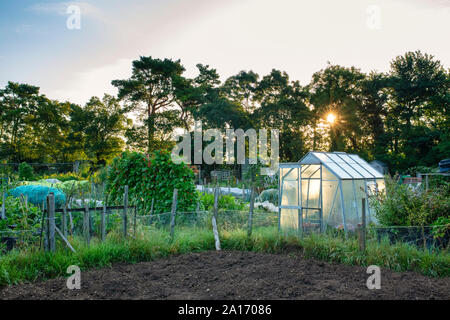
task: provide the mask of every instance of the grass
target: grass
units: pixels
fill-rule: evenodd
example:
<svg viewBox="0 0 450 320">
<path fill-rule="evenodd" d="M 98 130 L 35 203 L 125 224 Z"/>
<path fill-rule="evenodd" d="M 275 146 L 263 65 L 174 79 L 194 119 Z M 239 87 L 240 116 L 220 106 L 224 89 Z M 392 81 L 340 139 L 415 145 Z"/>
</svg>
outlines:
<svg viewBox="0 0 450 320">
<path fill-rule="evenodd" d="M 118 233 L 110 233 L 105 242 L 92 241 L 90 246 L 86 246 L 77 238 L 70 239 L 77 252 L 73 253 L 62 247 L 58 247 L 56 253 L 46 253 L 34 250 L 22 251 L 14 251 L 0 258 L 0 286 L 52 278 L 66 275 L 66 270 L 69 265 L 77 265 L 83 270 L 103 268 L 119 262 L 128 263 L 134 263 L 152 260 L 172 255 L 211 250 L 215 250 L 213 232 L 207 228 L 184 227 L 176 229 L 175 238 L 171 241 L 167 230 L 149 229 L 138 228 L 135 239 L 124 240 Z M 398 271 L 416 271 L 428 276 L 437 277 L 450 276 L 450 256 L 447 251 L 438 252 L 423 251 L 405 244 L 398 244 L 392 245 L 385 241 L 380 243 L 368 241 L 366 253 L 359 252 L 357 240 L 327 235 L 312 235 L 301 239 L 280 236 L 275 227 L 262 227 L 256 229 L 249 239 L 246 230 L 239 229 L 221 232 L 221 245 L 223 250 L 235 250 L 261 252 L 278 253 L 295 246 L 307 258 L 314 258 L 336 263 L 365 266 L 376 265 Z"/>
</svg>

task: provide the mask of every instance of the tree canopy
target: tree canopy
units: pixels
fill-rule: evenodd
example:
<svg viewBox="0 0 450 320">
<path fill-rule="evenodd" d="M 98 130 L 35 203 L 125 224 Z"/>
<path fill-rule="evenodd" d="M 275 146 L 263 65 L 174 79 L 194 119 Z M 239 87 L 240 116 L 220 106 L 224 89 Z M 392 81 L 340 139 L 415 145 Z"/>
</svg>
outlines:
<svg viewBox="0 0 450 320">
<path fill-rule="evenodd" d="M 192 132 L 194 121 L 201 120 L 204 128 L 230 129 L 280 129 L 280 161 L 298 161 L 308 150 L 356 152 L 368 160 L 376 159 L 386 162 L 393 172 L 415 166 L 436 166 L 441 159 L 450 157 L 449 107 L 450 103 L 450 73 L 439 61 L 429 54 L 415 51 L 393 58 L 388 73 L 375 72 L 365 73 L 357 68 L 328 64 L 324 69 L 314 73 L 310 82 L 303 85 L 291 79 L 286 71 L 273 69 L 268 75 L 260 75 L 251 70 L 243 70 L 221 82 L 217 69 L 198 63 L 196 77 L 187 77 L 180 60 L 162 59 L 143 56 L 132 62 L 131 78 L 111 81 L 118 90 L 117 98 L 106 94 L 103 98 L 93 97 L 83 106 L 49 99 L 35 86 L 10 82 L 0 92 L 0 160 L 11 162 L 52 162 L 91 159 L 100 166 L 125 150 L 151 152 L 160 149 L 170 149 L 175 144 L 171 136 L 178 127 Z"/>
</svg>

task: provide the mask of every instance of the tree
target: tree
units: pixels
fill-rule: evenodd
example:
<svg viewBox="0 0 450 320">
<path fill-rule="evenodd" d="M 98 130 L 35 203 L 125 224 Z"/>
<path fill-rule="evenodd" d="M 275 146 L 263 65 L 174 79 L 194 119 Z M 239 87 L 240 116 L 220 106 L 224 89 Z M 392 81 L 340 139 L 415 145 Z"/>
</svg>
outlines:
<svg viewBox="0 0 450 320">
<path fill-rule="evenodd" d="M 418 51 L 414 52 L 408 52 L 404 55 L 396 57 L 391 63 L 389 91 L 389 116 L 387 120 L 387 129 L 394 142 L 391 159 L 403 170 L 411 166 L 424 165 L 435 165 L 440 159 L 433 155 L 433 150 L 442 151 L 438 146 L 446 142 L 445 126 L 441 127 L 444 122 L 448 120 L 448 108 L 449 104 L 448 95 L 449 81 L 448 76 L 440 62 L 430 55 Z"/>
<path fill-rule="evenodd" d="M 225 91 L 229 99 L 242 105 L 247 113 L 253 112 L 256 108 L 255 101 L 254 97 L 259 83 L 258 84 L 259 75 L 251 71 L 247 72 L 242 70 L 240 73 L 227 79 L 224 84 L 222 89 Z"/>
<path fill-rule="evenodd" d="M 15 162 L 27 161 L 50 162 L 65 161 L 67 154 L 65 151 L 67 144 L 66 138 L 68 133 L 67 120 L 69 109 L 66 104 L 62 104 L 57 101 L 48 99 L 45 95 L 40 95 L 38 87 L 11 82 L 9 82 L 5 88 L 0 91 L 0 142 L 1 150 L 0 157 L 6 158 L 10 161 Z"/>
<path fill-rule="evenodd" d="M 79 132 L 82 139 L 85 152 L 90 159 L 95 159 L 96 165 L 104 165 L 108 160 L 121 153 L 124 147 L 125 143 L 122 136 L 127 128 L 131 123 L 124 114 L 126 110 L 121 107 L 117 99 L 107 94 L 106 93 L 101 101 L 98 97 L 92 97 L 89 101 L 83 108 L 75 107 L 72 112 L 72 127 L 75 132 Z"/>
<path fill-rule="evenodd" d="M 5 88 L 0 90 L 0 140 L 2 153 L 1 157 L 6 157 L 10 161 L 21 161 L 26 159 L 27 155 L 26 148 L 30 146 L 30 141 L 26 139 L 31 138 L 30 132 L 29 119 L 35 112 L 38 106 L 39 88 L 31 85 L 9 82 Z"/>
<path fill-rule="evenodd" d="M 363 114 L 361 114 L 360 85 L 365 76 L 360 70 L 353 67 L 347 68 L 336 65 L 330 65 L 325 69 L 315 73 L 311 82 L 309 88 L 311 94 L 310 101 L 313 106 L 315 125 L 317 127 L 321 119 L 326 119 L 328 113 L 333 113 L 336 118 L 335 122 L 330 125 L 330 138 L 329 151 L 349 151 L 356 152 L 361 151 L 361 141 L 362 133 L 360 124 Z"/>
<path fill-rule="evenodd" d="M 388 76 L 374 72 L 372 72 L 360 82 L 361 90 L 361 111 L 362 129 L 364 136 L 370 137 L 365 142 L 364 148 L 366 155 L 370 158 L 384 158 L 384 155 L 387 151 L 388 140 L 386 136 L 385 125 L 385 121 L 387 114 L 387 110 L 388 94 L 387 90 L 388 82 Z"/>
<path fill-rule="evenodd" d="M 219 76 L 216 70 L 211 68 L 208 65 L 196 64 L 199 71 L 199 75 L 193 79 L 188 79 L 181 76 L 175 78 L 175 93 L 176 101 L 181 110 L 181 114 L 180 118 L 186 130 L 190 130 L 190 127 L 194 119 L 201 117 L 200 113 L 200 109 L 202 105 L 216 100 L 218 96 L 217 93 L 218 92 L 217 85 L 220 85 Z"/>
<path fill-rule="evenodd" d="M 306 104 L 308 93 L 298 82 L 290 82 L 287 73 L 274 69 L 270 74 L 263 77 L 255 91 L 255 98 L 260 107 L 255 110 L 253 118 L 259 128 L 272 129 L 280 129 L 280 156 L 282 161 L 298 161 L 305 152 L 305 138 L 302 132 L 304 127 L 310 119 L 310 111 Z"/>
<path fill-rule="evenodd" d="M 155 122 L 156 114 L 169 108 L 174 106 L 175 98 L 175 85 L 179 80 L 179 78 L 185 69 L 181 64 L 180 60 L 174 61 L 170 59 L 155 59 L 151 57 L 140 57 L 140 59 L 133 61 L 132 75 L 129 79 L 123 80 L 113 80 L 111 84 L 119 89 L 118 98 L 123 99 L 128 103 L 128 111 L 138 111 L 144 119 L 144 123 L 147 128 L 147 147 L 148 151 L 154 150 L 157 145 L 155 139 L 155 131 L 156 133 Z"/>
</svg>

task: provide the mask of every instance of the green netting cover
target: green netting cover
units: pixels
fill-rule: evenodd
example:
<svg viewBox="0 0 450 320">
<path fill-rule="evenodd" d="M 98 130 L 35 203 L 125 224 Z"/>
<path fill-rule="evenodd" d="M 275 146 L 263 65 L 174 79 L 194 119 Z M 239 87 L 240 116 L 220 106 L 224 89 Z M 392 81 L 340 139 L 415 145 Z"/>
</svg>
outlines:
<svg viewBox="0 0 450 320">
<path fill-rule="evenodd" d="M 55 196 L 55 206 L 59 207 L 65 204 L 66 198 L 65 194 L 61 190 L 54 188 L 45 186 L 35 185 L 26 185 L 24 186 L 20 186 L 10 190 L 8 192 L 11 196 L 18 197 L 22 194 L 25 196 L 28 196 L 28 202 L 29 202 L 35 205 L 41 205 L 46 202 L 46 198 L 49 193 L 53 192 Z"/>
</svg>

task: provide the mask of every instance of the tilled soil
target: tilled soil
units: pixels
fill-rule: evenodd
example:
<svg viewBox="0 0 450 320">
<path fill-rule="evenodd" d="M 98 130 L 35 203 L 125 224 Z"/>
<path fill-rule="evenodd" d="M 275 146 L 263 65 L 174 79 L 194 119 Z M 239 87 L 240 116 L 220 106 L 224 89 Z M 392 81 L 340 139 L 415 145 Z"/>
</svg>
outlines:
<svg viewBox="0 0 450 320">
<path fill-rule="evenodd" d="M 413 272 L 397 273 L 381 268 L 381 290 L 369 290 L 365 284 L 370 275 L 366 273 L 366 268 L 328 263 L 310 259 L 304 259 L 298 254 L 272 254 L 229 251 L 186 254 L 144 263 L 132 264 L 115 264 L 110 268 L 81 272 L 81 290 L 67 290 L 65 277 L 42 282 L 6 287 L 0 291 L 0 299 L 196 299 L 308 299 L 450 299 L 450 278 L 436 279 L 423 276 Z"/>
</svg>

